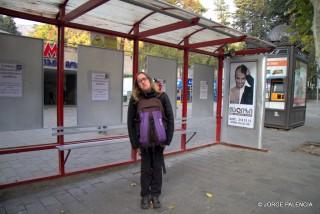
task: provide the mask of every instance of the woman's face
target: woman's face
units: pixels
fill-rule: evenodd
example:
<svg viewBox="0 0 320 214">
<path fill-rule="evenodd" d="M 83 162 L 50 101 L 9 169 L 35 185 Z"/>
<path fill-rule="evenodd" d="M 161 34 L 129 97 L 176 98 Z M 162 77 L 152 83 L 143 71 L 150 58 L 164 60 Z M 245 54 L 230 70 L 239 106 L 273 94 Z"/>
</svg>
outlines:
<svg viewBox="0 0 320 214">
<path fill-rule="evenodd" d="M 151 84 L 148 78 L 143 74 L 139 74 L 137 77 L 137 81 L 138 85 L 141 90 L 147 92 L 145 91 L 150 91 L 151 89 Z"/>
</svg>

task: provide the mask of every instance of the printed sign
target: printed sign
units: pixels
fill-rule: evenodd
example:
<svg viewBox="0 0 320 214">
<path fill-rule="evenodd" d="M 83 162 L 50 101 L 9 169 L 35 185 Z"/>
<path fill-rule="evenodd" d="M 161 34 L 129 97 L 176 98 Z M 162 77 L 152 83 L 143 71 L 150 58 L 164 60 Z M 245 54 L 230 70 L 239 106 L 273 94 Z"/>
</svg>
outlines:
<svg viewBox="0 0 320 214">
<path fill-rule="evenodd" d="M 107 101 L 109 98 L 109 82 L 108 75 L 105 73 L 98 73 L 94 72 L 93 74 L 92 72 L 92 101 Z"/>
<path fill-rule="evenodd" d="M 200 99 L 202 99 L 207 100 L 208 98 L 208 81 L 200 81 Z"/>
<path fill-rule="evenodd" d="M 22 79 L 22 65 L 16 64 L 4 63 L 0 63 L 0 97 L 22 97 L 23 82 Z"/>
<path fill-rule="evenodd" d="M 272 78 L 281 77 L 285 77 L 287 74 L 287 69 L 288 63 L 287 58 L 283 57 L 284 58 L 268 58 L 267 61 L 267 65 L 266 78 Z"/>
</svg>

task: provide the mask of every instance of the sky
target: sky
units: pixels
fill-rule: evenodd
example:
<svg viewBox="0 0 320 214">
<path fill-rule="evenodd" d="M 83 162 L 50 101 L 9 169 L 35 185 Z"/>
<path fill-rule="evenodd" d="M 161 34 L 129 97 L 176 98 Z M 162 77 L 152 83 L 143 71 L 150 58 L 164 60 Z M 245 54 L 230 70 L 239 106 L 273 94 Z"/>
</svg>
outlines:
<svg viewBox="0 0 320 214">
<path fill-rule="evenodd" d="M 214 0 L 200 0 L 201 4 L 206 8 L 207 8 L 207 12 L 202 15 L 207 18 L 213 20 L 211 21 L 215 21 L 217 17 L 215 16 L 214 9 Z M 229 12 L 234 13 L 236 10 L 235 4 L 234 4 L 233 0 L 225 0 L 226 5 L 228 6 Z"/>
<path fill-rule="evenodd" d="M 36 22 L 23 19 L 18 18 L 14 18 L 14 20 L 18 29 L 18 31 L 20 31 L 23 35 L 27 35 L 27 33 L 31 31 L 34 24 L 41 24 L 38 22 Z"/>
<path fill-rule="evenodd" d="M 36 24 L 40 24 L 37 22 L 35 22 L 17 18 L 14 18 L 15 21 L 19 31 L 23 33 L 24 35 L 29 31 L 31 30 L 33 25 Z M 207 12 L 202 15 L 207 18 L 213 20 L 211 21 L 216 21 L 216 17 L 213 10 L 214 10 L 214 0 L 200 0 L 201 4 L 206 8 L 207 8 Z M 235 12 L 236 8 L 233 2 L 233 0 L 225 0 L 225 2 L 228 6 L 229 10 L 231 13 Z"/>
</svg>

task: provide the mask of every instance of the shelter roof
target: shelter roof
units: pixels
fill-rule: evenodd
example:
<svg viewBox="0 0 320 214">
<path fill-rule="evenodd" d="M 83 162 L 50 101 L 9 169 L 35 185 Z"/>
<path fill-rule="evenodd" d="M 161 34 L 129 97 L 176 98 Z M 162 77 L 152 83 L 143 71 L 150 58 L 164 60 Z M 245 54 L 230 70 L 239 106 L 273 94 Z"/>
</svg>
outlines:
<svg viewBox="0 0 320 214">
<path fill-rule="evenodd" d="M 245 41 L 250 48 L 254 48 L 261 49 L 261 53 L 274 48 L 273 44 L 245 34 L 239 31 L 223 25 L 190 12 L 161 1 L 155 0 L 28 0 L 24 1 L 18 0 L 0 0 L 0 13 L 11 16 L 37 21 L 85 30 L 93 31 L 101 33 L 133 39 L 137 38 L 142 41 L 179 48 L 179 49 L 188 48 L 192 51 L 206 54 L 215 55 L 226 44 L 236 42 Z"/>
</svg>

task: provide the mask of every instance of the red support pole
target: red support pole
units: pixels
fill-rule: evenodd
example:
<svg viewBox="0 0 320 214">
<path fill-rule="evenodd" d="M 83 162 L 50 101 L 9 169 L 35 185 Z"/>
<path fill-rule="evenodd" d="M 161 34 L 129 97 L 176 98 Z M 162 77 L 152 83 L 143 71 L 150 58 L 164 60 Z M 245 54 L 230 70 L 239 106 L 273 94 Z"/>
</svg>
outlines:
<svg viewBox="0 0 320 214">
<path fill-rule="evenodd" d="M 220 143 L 221 139 L 221 130 L 222 108 L 222 84 L 223 68 L 223 64 L 224 58 L 222 53 L 218 58 L 218 71 L 217 96 L 217 104 L 216 123 L 216 143 Z"/>
<path fill-rule="evenodd" d="M 185 130 L 186 130 L 187 126 L 187 113 L 188 95 L 188 77 L 189 59 L 189 50 L 190 49 L 186 48 L 184 50 L 184 54 L 183 77 L 183 87 L 182 106 L 182 129 Z M 186 150 L 186 134 L 182 134 L 181 137 L 181 150 L 184 151 Z M 188 39 L 184 39 L 186 40 L 184 42 L 187 47 L 188 44 Z"/>
<path fill-rule="evenodd" d="M 139 66 L 139 41 L 137 38 L 133 40 L 133 73 L 133 85 L 135 80 L 138 72 Z M 132 149 L 131 152 L 131 159 L 135 161 L 137 160 L 137 151 Z M 139 31 L 139 25 L 135 25 L 134 28 L 134 34 L 137 35 L 138 35 Z"/>
<path fill-rule="evenodd" d="M 64 72 L 64 34 L 65 30 L 63 25 L 58 25 L 58 61 L 57 82 L 57 127 L 63 127 L 64 125 Z M 59 151 L 59 173 L 60 175 L 64 175 L 65 173 L 64 158 L 64 151 Z M 64 137 L 63 135 L 59 135 L 58 137 L 57 135 L 57 142 L 60 146 L 64 144 Z M 64 14 L 64 9 L 62 9 L 62 14 L 63 12 Z"/>
</svg>

